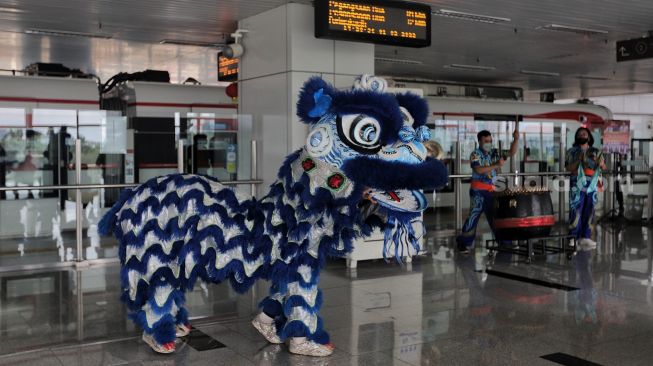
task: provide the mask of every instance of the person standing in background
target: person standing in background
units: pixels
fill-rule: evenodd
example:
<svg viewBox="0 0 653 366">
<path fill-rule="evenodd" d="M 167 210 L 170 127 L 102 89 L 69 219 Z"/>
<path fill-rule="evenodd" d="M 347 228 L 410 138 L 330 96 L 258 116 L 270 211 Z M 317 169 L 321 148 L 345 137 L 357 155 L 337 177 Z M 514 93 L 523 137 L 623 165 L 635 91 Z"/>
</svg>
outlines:
<svg viewBox="0 0 653 366">
<path fill-rule="evenodd" d="M 460 253 L 467 254 L 473 249 L 476 232 L 476 228 L 481 214 L 484 213 L 492 230 L 493 230 L 493 219 L 492 210 L 494 201 L 493 196 L 497 174 L 501 169 L 505 162 L 505 158 L 500 156 L 498 149 L 494 148 L 492 136 L 488 130 L 482 130 L 477 135 L 478 143 L 479 147 L 471 153 L 470 160 L 470 164 L 473 172 L 469 194 L 471 206 L 470 213 L 463 226 L 461 234 L 457 238 L 457 247 Z M 518 150 L 519 132 L 517 122 L 513 135 L 513 140 L 509 152 L 510 157 L 514 156 Z"/>
<path fill-rule="evenodd" d="M 566 170 L 571 173 L 570 183 L 569 232 L 575 238 L 575 244 L 586 250 L 595 248 L 597 244 L 591 238 L 591 224 L 594 216 L 595 206 L 598 200 L 598 191 L 600 187 L 600 172 L 605 169 L 604 159 L 600 150 L 594 147 L 594 139 L 589 129 L 582 127 L 576 131 L 574 144 L 566 153 Z"/>
</svg>

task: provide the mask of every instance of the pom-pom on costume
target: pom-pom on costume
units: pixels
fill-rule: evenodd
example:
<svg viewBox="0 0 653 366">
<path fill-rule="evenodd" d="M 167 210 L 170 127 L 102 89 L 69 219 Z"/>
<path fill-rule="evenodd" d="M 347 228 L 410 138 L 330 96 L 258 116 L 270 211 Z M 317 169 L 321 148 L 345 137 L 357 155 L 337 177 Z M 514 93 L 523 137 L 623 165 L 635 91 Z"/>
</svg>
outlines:
<svg viewBox="0 0 653 366">
<path fill-rule="evenodd" d="M 385 79 L 365 75 L 358 79 L 352 90 L 340 91 L 318 78 L 308 80 L 301 91 L 297 105 L 298 116 L 311 127 L 305 147 L 288 156 L 268 194 L 260 199 L 243 197 L 208 176 L 174 174 L 152 179 L 138 187 L 124 191 L 120 199 L 100 223 L 100 233 L 112 233 L 120 240 L 121 280 L 124 300 L 131 312 L 131 317 L 144 331 L 144 340 L 158 352 L 173 352 L 175 338 L 188 332 L 188 314 L 184 307 L 184 294 L 199 280 L 215 283 L 229 281 L 234 290 L 244 293 L 260 278 L 271 281 L 270 292 L 261 304 L 266 324 L 259 315 L 252 323 L 270 342 L 279 343 L 289 338 L 306 340 L 303 344 L 291 342 L 290 352 L 320 356 L 330 354 L 329 337 L 318 314 L 322 301 L 321 292 L 318 288 L 319 274 L 328 256 L 342 256 L 351 251 L 354 237 L 370 234 L 373 226 L 385 227 L 387 251 L 399 258 L 406 245 L 418 245 L 411 224 L 427 206 L 420 189 L 440 187 L 447 183 L 448 175 L 443 163 L 427 157 L 422 142 L 430 138 L 426 126 L 427 106 L 422 98 L 409 94 L 397 95 L 385 92 Z M 378 200 L 384 221 L 377 216 L 362 217 L 358 208 L 363 192 L 370 189 Z"/>
</svg>

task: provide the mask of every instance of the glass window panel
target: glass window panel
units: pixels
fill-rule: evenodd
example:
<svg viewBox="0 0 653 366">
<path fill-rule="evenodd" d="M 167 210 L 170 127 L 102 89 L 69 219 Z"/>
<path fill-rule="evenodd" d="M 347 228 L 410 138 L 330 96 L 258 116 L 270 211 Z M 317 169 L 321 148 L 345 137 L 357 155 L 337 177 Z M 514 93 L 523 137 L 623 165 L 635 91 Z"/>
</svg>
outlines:
<svg viewBox="0 0 653 366">
<path fill-rule="evenodd" d="M 77 127 L 77 111 L 75 110 L 40 109 L 33 109 L 32 114 L 32 126 L 62 126 Z"/>
<path fill-rule="evenodd" d="M 200 113 L 188 113 L 188 139 L 189 143 L 188 150 L 190 158 L 190 173 L 203 174 L 215 177 L 220 180 L 235 180 L 238 172 L 238 119 L 236 115 L 232 114 Z"/>
<path fill-rule="evenodd" d="M 108 113 L 113 111 L 97 110 L 79 110 L 78 113 L 78 126 L 95 126 L 100 125 L 105 118 L 106 118 Z"/>
<path fill-rule="evenodd" d="M 0 126 L 5 127 L 26 127 L 26 112 L 24 108 L 0 108 Z"/>
</svg>

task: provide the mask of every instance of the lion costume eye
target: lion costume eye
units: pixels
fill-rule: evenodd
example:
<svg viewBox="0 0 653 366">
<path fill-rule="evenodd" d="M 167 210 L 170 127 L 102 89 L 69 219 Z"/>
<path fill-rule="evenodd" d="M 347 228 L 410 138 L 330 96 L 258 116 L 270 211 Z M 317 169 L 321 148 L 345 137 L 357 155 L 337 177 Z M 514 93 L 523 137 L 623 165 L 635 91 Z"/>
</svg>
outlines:
<svg viewBox="0 0 653 366">
<path fill-rule="evenodd" d="M 361 114 L 356 114 L 342 116 L 337 118 L 338 133 L 341 140 L 351 148 L 359 152 L 366 154 L 373 154 L 378 152 L 381 147 L 379 142 L 381 133 L 381 127 L 379 122 L 372 117 Z"/>
<path fill-rule="evenodd" d="M 400 110 L 404 124 L 404 125 L 411 126 L 413 125 L 414 121 L 413 117 L 412 116 L 406 108 L 402 107 L 400 107 Z"/>
</svg>

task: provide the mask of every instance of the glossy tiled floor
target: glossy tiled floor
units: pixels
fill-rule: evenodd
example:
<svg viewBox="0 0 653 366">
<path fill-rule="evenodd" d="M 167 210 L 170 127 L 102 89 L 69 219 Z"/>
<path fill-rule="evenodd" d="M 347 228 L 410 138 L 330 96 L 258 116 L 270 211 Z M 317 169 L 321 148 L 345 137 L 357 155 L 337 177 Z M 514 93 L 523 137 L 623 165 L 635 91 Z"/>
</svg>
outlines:
<svg viewBox="0 0 653 366">
<path fill-rule="evenodd" d="M 456 256 L 451 238 L 436 238 L 433 232 L 428 240 L 428 254 L 403 267 L 381 261 L 361 262 L 356 272 L 348 271 L 343 260 L 332 260 L 323 273 L 321 282 L 325 300 L 321 314 L 337 348 L 333 356 L 321 359 L 290 355 L 285 346 L 268 345 L 249 324 L 258 298 L 266 291 L 263 283 L 248 294 L 238 296 L 224 285 L 197 288 L 188 298 L 191 315 L 203 318 L 194 322 L 197 328 L 226 346 L 201 352 L 182 342 L 176 354 L 171 356 L 155 355 L 139 338 L 139 334 L 127 320 L 124 308 L 117 299 L 118 268 L 114 266 L 27 274 L 3 274 L 0 279 L 0 365 L 116 365 L 120 364 L 189 365 L 557 365 L 541 356 L 561 353 L 601 365 L 653 365 L 653 286 L 650 281 L 653 261 L 653 230 L 647 227 L 610 225 L 598 229 L 598 249 L 577 254 L 570 262 L 562 255 L 543 256 L 530 265 L 510 255 L 500 254 L 490 262 L 481 246 L 472 256 Z M 77 281 L 81 281 L 83 292 L 77 294 Z"/>
</svg>

